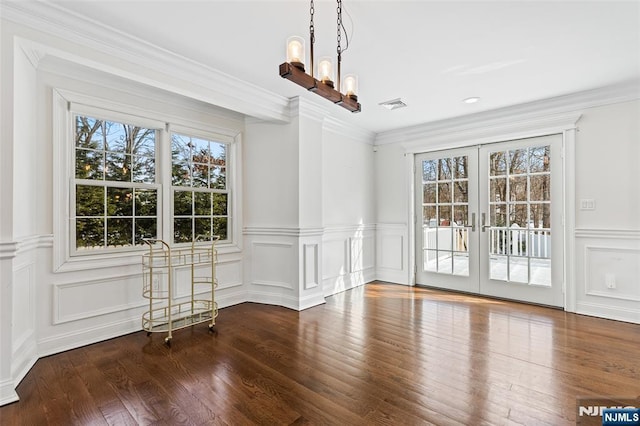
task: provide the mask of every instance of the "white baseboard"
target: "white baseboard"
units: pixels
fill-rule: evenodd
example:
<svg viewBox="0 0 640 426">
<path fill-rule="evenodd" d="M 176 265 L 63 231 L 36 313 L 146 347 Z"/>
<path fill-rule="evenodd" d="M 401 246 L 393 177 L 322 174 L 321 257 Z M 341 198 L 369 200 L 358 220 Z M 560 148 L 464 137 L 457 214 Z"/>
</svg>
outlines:
<svg viewBox="0 0 640 426">
<path fill-rule="evenodd" d="M 324 278 L 323 281 L 323 290 L 325 297 L 326 297 L 336 294 L 358 287 L 375 280 L 375 271 L 372 267 L 360 272 L 341 275 L 340 276 Z"/>
<path fill-rule="evenodd" d="M 591 316 L 608 319 L 632 323 L 640 324 L 640 310 L 636 309 L 627 309 L 599 304 L 593 303 L 578 302 L 576 308 L 576 313 Z"/>
<path fill-rule="evenodd" d="M 406 271 L 403 270 L 385 269 L 380 268 L 376 270 L 376 280 L 381 281 L 393 283 L 395 284 L 410 285 L 409 278 Z"/>
<path fill-rule="evenodd" d="M 15 402 L 19 400 L 19 397 L 15 390 L 15 384 L 13 380 L 4 380 L 0 382 L 0 406 Z"/>
</svg>

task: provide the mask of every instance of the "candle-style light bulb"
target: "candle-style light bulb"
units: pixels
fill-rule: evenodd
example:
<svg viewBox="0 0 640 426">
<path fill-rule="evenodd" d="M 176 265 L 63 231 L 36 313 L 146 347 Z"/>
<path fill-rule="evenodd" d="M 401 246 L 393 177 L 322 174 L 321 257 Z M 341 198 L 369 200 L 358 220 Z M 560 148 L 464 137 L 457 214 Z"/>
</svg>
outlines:
<svg viewBox="0 0 640 426">
<path fill-rule="evenodd" d="M 358 81 L 357 76 L 352 74 L 344 76 L 343 84 L 345 91 L 345 95 L 353 100 L 357 101 Z"/>
<path fill-rule="evenodd" d="M 304 64 L 305 50 L 304 39 L 298 36 L 292 36 L 287 39 L 287 61 L 294 66 L 303 70 L 304 72 Z"/>
<path fill-rule="evenodd" d="M 324 57 L 319 60 L 318 69 L 319 79 L 325 84 L 333 88 L 334 87 L 333 74 L 333 63 L 331 58 L 327 57 Z"/>
</svg>

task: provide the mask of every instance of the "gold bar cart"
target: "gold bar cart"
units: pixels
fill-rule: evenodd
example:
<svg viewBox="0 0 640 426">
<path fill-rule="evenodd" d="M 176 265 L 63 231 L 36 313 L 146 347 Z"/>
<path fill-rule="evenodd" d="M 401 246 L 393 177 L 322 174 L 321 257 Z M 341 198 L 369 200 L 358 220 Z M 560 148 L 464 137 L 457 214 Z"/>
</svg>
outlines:
<svg viewBox="0 0 640 426">
<path fill-rule="evenodd" d="M 193 325 L 209 321 L 209 330 L 213 330 L 218 312 L 218 308 L 215 299 L 215 290 L 218 284 L 216 274 L 217 251 L 215 246 L 220 237 L 215 236 L 209 245 L 199 245 L 194 241 L 189 248 L 172 249 L 167 242 L 157 239 L 146 239 L 142 241 L 149 246 L 149 251 L 142 254 L 143 278 L 143 297 L 149 300 L 149 309 L 142 315 L 142 327 L 149 335 L 156 332 L 167 333 L 165 343 L 170 346 L 173 331 Z M 190 267 L 190 295 L 177 298 L 176 293 L 176 269 Z M 196 270 L 205 265 L 210 265 L 210 276 L 198 276 Z"/>
</svg>

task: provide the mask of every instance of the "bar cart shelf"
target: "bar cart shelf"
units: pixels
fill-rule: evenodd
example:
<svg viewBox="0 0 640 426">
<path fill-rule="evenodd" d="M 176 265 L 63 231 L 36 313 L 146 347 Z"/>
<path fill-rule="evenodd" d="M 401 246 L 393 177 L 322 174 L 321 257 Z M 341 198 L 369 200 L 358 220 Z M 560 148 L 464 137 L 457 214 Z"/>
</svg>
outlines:
<svg viewBox="0 0 640 426">
<path fill-rule="evenodd" d="M 170 346 L 173 335 L 173 331 L 209 321 L 209 330 L 213 330 L 218 312 L 218 308 L 215 299 L 215 290 L 218 284 L 216 274 L 217 251 L 215 245 L 219 237 L 215 237 L 210 243 L 203 245 L 195 242 L 188 248 L 171 248 L 168 243 L 157 239 L 149 239 L 143 240 L 150 250 L 142 255 L 143 277 L 143 297 L 149 300 L 148 310 L 142 314 L 142 328 L 146 331 L 148 336 L 152 333 L 167 333 L 165 343 Z M 176 296 L 176 270 L 190 268 L 190 291 L 188 295 L 180 297 Z M 202 277 L 203 270 L 211 273 Z"/>
</svg>

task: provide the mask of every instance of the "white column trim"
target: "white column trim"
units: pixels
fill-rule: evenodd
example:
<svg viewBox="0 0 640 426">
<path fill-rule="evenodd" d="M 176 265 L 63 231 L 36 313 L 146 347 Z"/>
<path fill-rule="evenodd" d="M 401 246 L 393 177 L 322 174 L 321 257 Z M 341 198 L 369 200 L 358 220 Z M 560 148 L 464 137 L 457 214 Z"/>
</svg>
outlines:
<svg viewBox="0 0 640 426">
<path fill-rule="evenodd" d="M 564 164 L 563 171 L 564 201 L 563 211 L 564 233 L 564 257 L 563 261 L 564 265 L 564 309 L 569 312 L 576 312 L 577 295 L 577 291 L 575 279 L 576 275 L 575 232 L 575 219 L 576 205 L 575 201 L 576 193 L 576 169 L 575 164 L 576 150 L 575 146 L 576 142 L 576 130 L 575 125 L 567 129 L 563 132 L 563 160 Z M 580 117 L 576 118 L 576 124 Z"/>
</svg>

